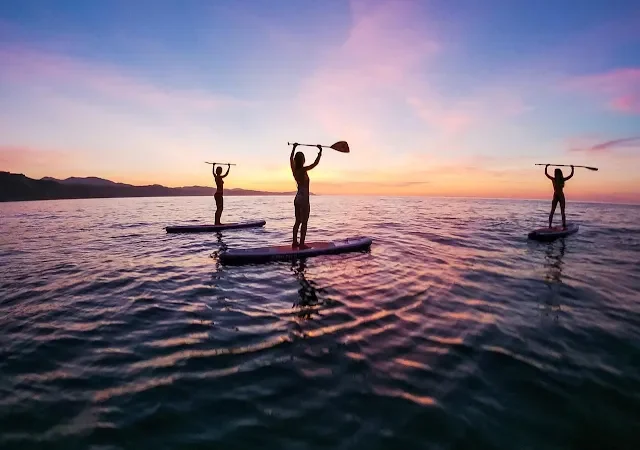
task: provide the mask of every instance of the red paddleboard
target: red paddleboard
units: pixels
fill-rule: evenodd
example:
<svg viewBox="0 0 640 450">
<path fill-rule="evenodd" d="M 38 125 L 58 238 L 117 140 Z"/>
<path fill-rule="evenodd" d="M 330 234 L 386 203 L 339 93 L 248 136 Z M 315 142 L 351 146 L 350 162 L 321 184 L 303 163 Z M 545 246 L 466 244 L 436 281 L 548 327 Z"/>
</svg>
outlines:
<svg viewBox="0 0 640 450">
<path fill-rule="evenodd" d="M 329 254 L 335 254 L 368 249 L 372 243 L 372 239 L 367 237 L 356 237 L 328 242 L 323 242 L 305 243 L 310 248 L 303 249 L 297 248 L 290 245 L 285 245 L 245 249 L 228 249 L 220 254 L 220 259 L 223 263 L 232 264 L 253 263 L 301 258 Z"/>
<path fill-rule="evenodd" d="M 579 225 L 572 223 L 568 223 L 566 228 L 561 226 L 549 227 L 540 228 L 532 231 L 528 234 L 528 238 L 541 241 L 550 241 L 559 238 L 568 236 L 578 232 L 579 230 Z"/>
<path fill-rule="evenodd" d="M 209 224 L 174 226 L 165 227 L 167 233 L 189 233 L 212 232 L 235 229 L 261 227 L 265 225 L 267 221 L 261 220 L 263 221 L 257 221 L 237 223 L 232 223 L 217 225 Z"/>
</svg>

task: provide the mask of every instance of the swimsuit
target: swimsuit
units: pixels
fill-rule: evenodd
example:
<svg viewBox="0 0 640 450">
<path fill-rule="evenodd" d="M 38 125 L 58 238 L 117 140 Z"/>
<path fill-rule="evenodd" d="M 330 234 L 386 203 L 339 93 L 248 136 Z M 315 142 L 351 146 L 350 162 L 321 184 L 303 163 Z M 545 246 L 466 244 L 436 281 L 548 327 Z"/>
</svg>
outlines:
<svg viewBox="0 0 640 450">
<path fill-rule="evenodd" d="M 214 177 L 216 184 L 217 189 L 214 195 L 214 197 L 222 197 L 223 195 L 223 190 L 224 180 L 221 178 Z"/>
<path fill-rule="evenodd" d="M 298 184 L 298 187 L 294 202 L 294 206 L 301 206 L 309 204 L 309 179 L 308 175 L 305 170 L 303 174 L 304 177 L 301 182 L 296 178 L 294 172 L 294 176 Z"/>
<path fill-rule="evenodd" d="M 309 192 L 308 188 L 301 188 L 299 187 L 295 197 L 294 204 L 295 205 L 301 205 L 303 201 L 304 202 L 309 202 Z"/>
<path fill-rule="evenodd" d="M 563 190 L 565 183 L 565 179 L 557 180 L 555 178 L 552 180 L 552 184 L 554 189 L 553 201 L 563 201 L 564 199 L 564 194 Z"/>
</svg>

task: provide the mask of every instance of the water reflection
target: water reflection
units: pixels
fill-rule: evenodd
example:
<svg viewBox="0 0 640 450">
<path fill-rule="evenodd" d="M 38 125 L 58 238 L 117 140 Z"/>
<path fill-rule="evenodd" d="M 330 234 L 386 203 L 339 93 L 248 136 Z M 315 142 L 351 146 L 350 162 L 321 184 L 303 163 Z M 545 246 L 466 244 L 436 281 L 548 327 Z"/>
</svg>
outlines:
<svg viewBox="0 0 640 450">
<path fill-rule="evenodd" d="M 228 247 L 224 241 L 223 242 L 223 237 L 222 232 L 218 231 L 214 233 L 216 237 L 216 242 L 218 245 L 218 249 L 211 253 L 210 257 L 216 259 L 216 264 L 218 267 L 219 263 L 219 260 L 218 255 L 228 249 Z"/>
<path fill-rule="evenodd" d="M 562 277 L 563 266 L 564 264 L 563 260 L 566 249 L 566 243 L 564 239 L 560 239 L 546 246 L 545 253 L 545 258 L 544 262 L 545 272 L 544 276 L 546 284 L 548 290 L 544 300 L 544 310 L 547 315 L 553 315 L 557 321 L 559 317 L 558 314 L 561 310 L 560 294 L 560 290 L 563 284 Z"/>
<path fill-rule="evenodd" d="M 560 239 L 552 244 L 548 245 L 545 251 L 545 270 L 546 268 L 545 279 L 548 284 L 557 283 L 562 283 L 562 276 L 563 260 L 566 249 L 566 244 L 564 239 Z"/>
<path fill-rule="evenodd" d="M 222 237 L 223 237 L 222 232 L 218 231 L 215 233 L 216 241 L 218 245 L 218 249 L 211 253 L 210 257 L 215 260 L 215 271 L 212 277 L 212 286 L 215 285 L 215 280 L 219 280 L 221 278 L 221 274 L 225 271 L 220 261 L 219 255 L 228 248 Z"/>
<path fill-rule="evenodd" d="M 223 241 L 222 236 L 223 236 L 222 232 L 218 231 L 214 234 L 216 235 L 216 240 L 220 247 L 220 250 L 218 251 L 226 251 L 228 247 L 227 246 L 225 242 Z"/>
<path fill-rule="evenodd" d="M 292 261 L 292 266 L 291 268 L 296 278 L 300 284 L 300 289 L 298 290 L 299 298 L 293 306 L 295 308 L 299 308 L 298 317 L 304 320 L 310 320 L 317 308 L 322 302 L 318 299 L 317 290 L 314 286 L 315 282 L 307 280 L 305 273 L 307 267 L 306 258 Z"/>
</svg>

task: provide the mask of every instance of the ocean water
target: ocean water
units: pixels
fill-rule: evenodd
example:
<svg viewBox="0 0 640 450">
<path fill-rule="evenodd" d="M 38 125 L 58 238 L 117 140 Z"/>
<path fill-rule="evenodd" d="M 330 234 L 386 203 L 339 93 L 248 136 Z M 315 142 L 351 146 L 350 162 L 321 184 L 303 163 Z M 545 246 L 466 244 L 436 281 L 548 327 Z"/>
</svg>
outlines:
<svg viewBox="0 0 640 450">
<path fill-rule="evenodd" d="M 421 198 L 313 197 L 308 241 L 363 235 L 375 239 L 369 252 L 311 258 L 304 261 L 233 267 L 220 265 L 216 256 L 221 249 L 289 242 L 293 199 L 285 197 L 227 197 L 224 221 L 266 219 L 265 229 L 229 231 L 218 234 L 166 235 L 163 226 L 213 221 L 213 198 L 187 198 L 78 200 L 0 204 L 0 448 L 117 449 L 211 448 L 310 449 L 640 449 L 640 206 L 568 203 L 569 219 L 582 225 L 579 234 L 548 244 L 527 241 L 528 230 L 545 224 L 549 202 Z"/>
</svg>

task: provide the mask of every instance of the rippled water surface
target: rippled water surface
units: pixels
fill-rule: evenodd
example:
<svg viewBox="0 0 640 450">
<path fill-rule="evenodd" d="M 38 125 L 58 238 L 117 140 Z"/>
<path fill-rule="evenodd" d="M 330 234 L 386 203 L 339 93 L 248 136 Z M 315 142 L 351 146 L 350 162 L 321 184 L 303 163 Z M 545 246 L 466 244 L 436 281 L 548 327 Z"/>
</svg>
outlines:
<svg viewBox="0 0 640 450">
<path fill-rule="evenodd" d="M 76 200 L 0 204 L 0 448 L 113 448 L 408 449 L 640 449 L 640 207 L 573 203 L 568 206 L 571 220 L 581 223 L 579 234 L 550 244 L 527 242 L 526 232 L 545 223 L 548 202 L 417 198 L 313 197 L 309 240 L 366 235 L 375 239 L 370 252 L 312 258 L 305 261 L 233 267 L 219 265 L 216 254 L 221 248 L 279 244 L 289 241 L 293 199 L 282 197 L 226 198 L 225 220 L 266 219 L 266 228 L 193 235 L 166 235 L 163 226 L 212 221 L 213 198 L 192 198 Z"/>
</svg>

